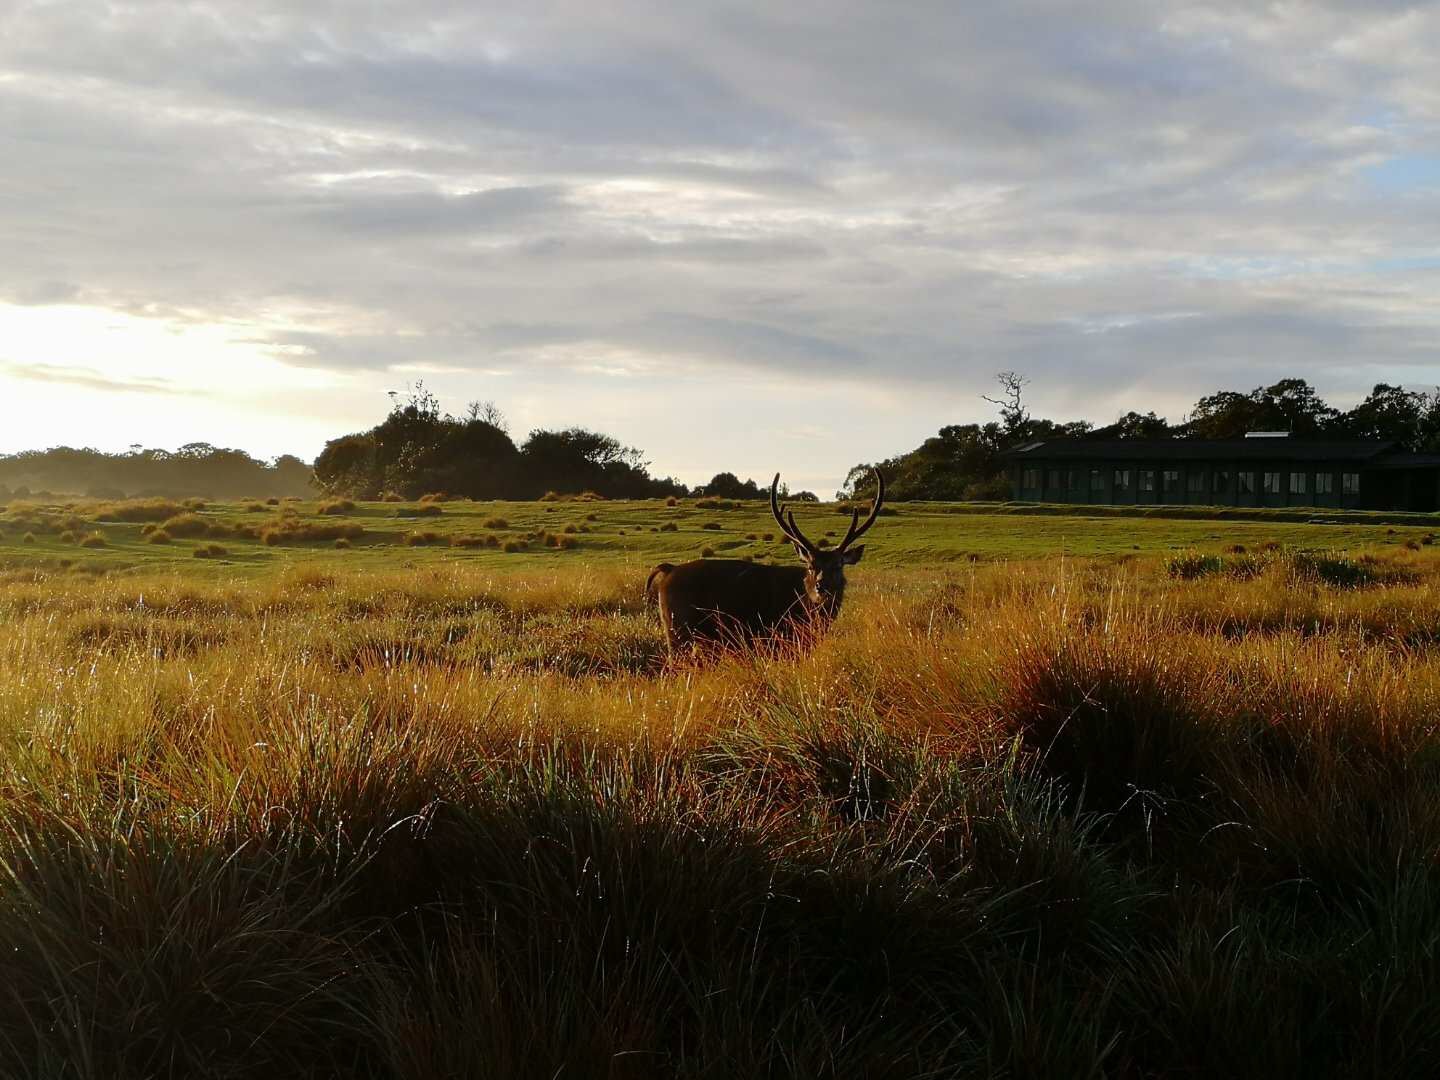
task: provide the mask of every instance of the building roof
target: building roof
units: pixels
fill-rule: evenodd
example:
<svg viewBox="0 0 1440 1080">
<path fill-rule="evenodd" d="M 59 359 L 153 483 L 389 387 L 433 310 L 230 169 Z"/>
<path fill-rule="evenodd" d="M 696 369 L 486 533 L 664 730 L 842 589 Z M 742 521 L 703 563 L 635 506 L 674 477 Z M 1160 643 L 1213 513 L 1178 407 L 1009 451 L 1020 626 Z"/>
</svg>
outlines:
<svg viewBox="0 0 1440 1080">
<path fill-rule="evenodd" d="M 1191 438 L 1173 439 L 1055 439 L 1039 441 L 1005 451 L 1004 455 L 1023 460 L 1196 461 L 1350 461 L 1378 464 L 1399 449 L 1394 440 L 1306 440 L 1292 437 L 1212 440 Z"/>
</svg>

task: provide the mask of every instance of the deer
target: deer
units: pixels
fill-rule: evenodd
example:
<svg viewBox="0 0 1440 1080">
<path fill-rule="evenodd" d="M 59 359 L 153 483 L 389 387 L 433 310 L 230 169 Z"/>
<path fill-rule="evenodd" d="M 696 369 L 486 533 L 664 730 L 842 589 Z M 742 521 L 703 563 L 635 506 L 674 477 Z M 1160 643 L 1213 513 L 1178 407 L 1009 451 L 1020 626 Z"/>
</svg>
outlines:
<svg viewBox="0 0 1440 1080">
<path fill-rule="evenodd" d="M 845 569 L 861 561 L 865 547 L 851 545 L 869 530 L 879 515 L 884 499 L 884 479 L 878 469 L 874 471 L 876 494 L 867 517 L 861 522 L 859 508 L 853 510 L 850 525 L 843 540 L 833 549 L 824 549 L 807 539 L 796 523 L 793 511 L 779 505 L 779 472 L 770 488 L 770 509 L 776 523 L 793 546 L 803 566 L 776 566 L 735 559 L 700 559 L 679 564 L 661 563 L 653 569 L 646 583 L 646 592 L 657 595 L 659 613 L 671 654 L 698 644 L 736 645 L 765 640 L 797 640 L 824 631 L 839 613 L 846 586 Z"/>
</svg>

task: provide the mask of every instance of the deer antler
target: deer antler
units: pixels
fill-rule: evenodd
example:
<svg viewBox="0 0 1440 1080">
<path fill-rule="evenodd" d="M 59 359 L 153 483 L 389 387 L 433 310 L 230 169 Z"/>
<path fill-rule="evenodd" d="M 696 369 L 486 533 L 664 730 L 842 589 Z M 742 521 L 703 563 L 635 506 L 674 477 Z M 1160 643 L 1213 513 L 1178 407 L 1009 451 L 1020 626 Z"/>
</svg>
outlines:
<svg viewBox="0 0 1440 1080">
<path fill-rule="evenodd" d="M 837 551 L 844 552 L 852 542 L 861 537 L 873 524 L 878 516 L 884 500 L 884 483 L 883 476 L 878 469 L 872 469 L 877 485 L 877 493 L 868 516 L 863 524 L 859 524 L 860 515 L 858 509 L 852 512 L 852 521 L 845 537 L 838 546 Z"/>
<path fill-rule="evenodd" d="M 779 504 L 778 499 L 778 488 L 780 475 L 778 471 L 773 480 L 770 495 L 770 504 L 772 515 L 786 537 L 803 548 L 812 555 L 816 554 L 818 550 L 803 534 L 795 523 L 793 512 L 788 512 L 788 524 Z"/>
</svg>

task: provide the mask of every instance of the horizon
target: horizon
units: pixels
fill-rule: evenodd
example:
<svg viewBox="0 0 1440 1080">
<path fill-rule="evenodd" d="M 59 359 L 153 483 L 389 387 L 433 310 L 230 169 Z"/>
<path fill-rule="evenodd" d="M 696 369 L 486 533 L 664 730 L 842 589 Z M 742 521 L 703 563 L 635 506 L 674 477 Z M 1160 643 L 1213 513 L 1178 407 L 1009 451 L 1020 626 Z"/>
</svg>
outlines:
<svg viewBox="0 0 1440 1080">
<path fill-rule="evenodd" d="M 270 459 L 288 452 L 312 462 L 325 440 L 373 426 L 386 412 L 385 393 L 422 379 L 455 414 L 472 398 L 496 402 L 518 441 L 532 428 L 590 427 L 643 450 L 655 473 L 699 485 L 719 471 L 829 493 L 852 465 L 908 451 L 946 424 L 988 421 L 996 371 L 1025 373 L 1033 414 L 1105 425 L 1130 409 L 1177 419 L 1215 389 L 1249 390 L 1302 370 L 1323 398 L 1346 408 L 1382 381 L 1424 390 L 1440 382 L 1440 12 L 1431 5 L 1335 3 L 1263 9 L 1220 3 L 1114 4 L 1096 12 L 1053 3 L 890 10 L 848 3 L 805 12 L 750 2 L 663 12 L 626 0 L 602 13 L 582 4 L 460 6 L 425 0 L 401 13 L 339 9 L 316 17 L 297 5 L 265 0 L 242 8 L 193 4 L 35 6 L 9 15 L 0 48 L 0 231 L 8 256 L 0 270 L 0 454 L 64 444 L 108 450 L 203 441 Z"/>
</svg>

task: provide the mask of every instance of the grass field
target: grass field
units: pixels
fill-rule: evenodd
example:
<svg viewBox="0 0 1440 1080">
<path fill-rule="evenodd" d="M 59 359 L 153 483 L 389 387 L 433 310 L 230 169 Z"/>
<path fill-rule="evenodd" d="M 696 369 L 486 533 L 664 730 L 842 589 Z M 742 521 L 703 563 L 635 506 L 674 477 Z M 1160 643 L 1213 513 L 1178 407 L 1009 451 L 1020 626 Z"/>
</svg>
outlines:
<svg viewBox="0 0 1440 1080">
<path fill-rule="evenodd" d="M 499 1077 L 1434 1076 L 1440 1059 L 1440 560 L 1427 523 L 1240 521 L 899 507 L 876 523 L 838 623 L 812 650 L 670 662 L 640 584 L 649 565 L 700 553 L 787 559 L 760 508 L 698 508 L 691 502 L 328 506 L 10 506 L 0 525 L 0 1075 L 28 1077 Z M 849 520 L 820 506 L 801 516 L 813 538 Z"/>
</svg>

